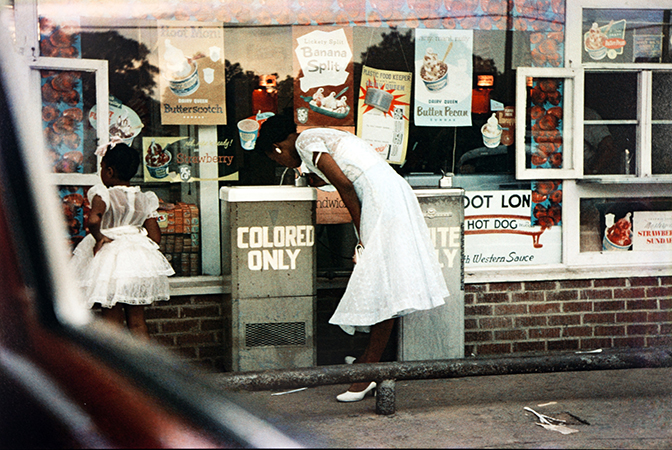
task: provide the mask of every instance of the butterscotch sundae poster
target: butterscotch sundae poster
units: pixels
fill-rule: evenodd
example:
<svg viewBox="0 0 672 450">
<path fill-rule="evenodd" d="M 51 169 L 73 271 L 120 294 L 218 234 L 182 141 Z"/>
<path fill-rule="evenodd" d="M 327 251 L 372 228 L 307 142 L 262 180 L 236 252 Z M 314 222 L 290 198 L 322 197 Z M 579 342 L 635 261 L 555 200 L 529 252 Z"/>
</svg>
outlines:
<svg viewBox="0 0 672 450">
<path fill-rule="evenodd" d="M 417 126 L 471 126 L 472 59 L 473 37 L 473 30 L 445 30 L 416 28 L 415 33 L 415 90 L 414 121 Z"/>
<path fill-rule="evenodd" d="M 226 124 L 224 45 L 222 23 L 205 23 L 170 21 L 158 21 L 158 48 L 159 52 L 161 115 L 162 124 L 186 124 L 213 125 Z"/>
</svg>

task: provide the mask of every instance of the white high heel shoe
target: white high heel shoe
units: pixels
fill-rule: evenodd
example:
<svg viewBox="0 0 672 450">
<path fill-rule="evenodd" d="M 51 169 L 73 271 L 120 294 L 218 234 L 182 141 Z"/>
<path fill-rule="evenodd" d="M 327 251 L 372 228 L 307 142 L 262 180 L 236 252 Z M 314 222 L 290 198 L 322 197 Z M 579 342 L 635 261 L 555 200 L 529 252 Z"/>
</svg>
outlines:
<svg viewBox="0 0 672 450">
<path fill-rule="evenodd" d="M 335 398 L 340 402 L 355 402 L 360 401 L 365 398 L 368 393 L 373 391 L 376 387 L 376 382 L 371 382 L 368 387 L 364 390 L 360 392 L 355 392 L 347 391 L 339 395 Z"/>
</svg>

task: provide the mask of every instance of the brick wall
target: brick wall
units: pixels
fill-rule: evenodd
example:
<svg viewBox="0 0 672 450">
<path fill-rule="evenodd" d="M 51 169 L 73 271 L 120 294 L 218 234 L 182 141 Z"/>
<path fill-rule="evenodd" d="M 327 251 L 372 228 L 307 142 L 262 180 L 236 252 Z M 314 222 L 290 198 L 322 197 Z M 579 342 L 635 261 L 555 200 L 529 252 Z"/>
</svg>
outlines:
<svg viewBox="0 0 672 450">
<path fill-rule="evenodd" d="M 483 355 L 536 352 L 579 350 L 590 350 L 600 348 L 625 347 L 639 348 L 672 345 L 672 277 L 646 277 L 641 278 L 474 284 L 465 286 L 465 355 Z"/>
<path fill-rule="evenodd" d="M 517 354 L 619 347 L 641 348 L 672 345 L 672 277 L 644 277 L 642 278 L 471 284 L 465 285 L 465 355 Z M 170 301 L 146 308 L 148 323 L 153 339 L 171 348 L 190 361 L 209 369 L 224 370 L 224 295 L 174 296 Z M 360 333 L 350 336 L 328 322 L 342 294 L 344 289 L 318 290 L 317 309 L 317 365 L 341 364 L 345 355 L 359 356 L 366 344 L 367 336 Z M 382 360 L 394 360 L 396 353 L 396 332 Z"/>
</svg>

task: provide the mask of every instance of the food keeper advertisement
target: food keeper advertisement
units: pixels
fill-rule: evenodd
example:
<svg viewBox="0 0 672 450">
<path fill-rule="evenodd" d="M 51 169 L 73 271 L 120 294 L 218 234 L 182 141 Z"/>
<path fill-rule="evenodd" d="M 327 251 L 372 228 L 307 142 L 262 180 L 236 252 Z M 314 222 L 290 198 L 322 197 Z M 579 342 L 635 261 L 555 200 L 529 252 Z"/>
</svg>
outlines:
<svg viewBox="0 0 672 450">
<path fill-rule="evenodd" d="M 174 124 L 215 125 L 226 124 L 224 45 L 222 24 L 173 21 L 158 21 L 158 44 L 160 76 L 161 119 L 163 125 Z"/>
<path fill-rule="evenodd" d="M 402 164 L 405 160 L 408 138 L 410 110 L 410 99 L 412 83 L 412 73 L 404 72 L 380 70 L 363 66 L 358 103 L 358 120 L 357 135 L 371 144 L 381 157 L 391 164 Z"/>
<path fill-rule="evenodd" d="M 472 65 L 473 30 L 444 30 L 415 28 L 415 86 L 414 123 L 420 126 L 471 126 Z"/>
<path fill-rule="evenodd" d="M 296 123 L 302 126 L 317 126 L 340 127 L 354 125 L 354 97 L 356 93 L 353 89 L 354 77 L 353 45 L 352 28 L 320 27 L 293 27 L 293 33 L 294 103 Z"/>
<path fill-rule="evenodd" d="M 553 225 L 533 225 L 533 213 L 532 192 L 528 190 L 505 190 L 501 191 L 469 191 L 464 194 L 464 260 L 465 268 L 484 267 L 513 267 L 525 265 L 550 264 L 561 263 L 561 224 Z"/>
</svg>

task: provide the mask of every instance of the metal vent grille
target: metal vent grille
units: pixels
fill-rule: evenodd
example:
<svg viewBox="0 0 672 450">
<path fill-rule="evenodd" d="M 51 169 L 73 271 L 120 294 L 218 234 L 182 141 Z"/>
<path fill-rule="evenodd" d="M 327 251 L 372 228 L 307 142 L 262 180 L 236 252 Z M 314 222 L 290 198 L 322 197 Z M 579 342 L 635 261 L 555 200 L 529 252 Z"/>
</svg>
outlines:
<svg viewBox="0 0 672 450">
<path fill-rule="evenodd" d="M 246 347 L 274 346 L 302 345 L 306 345 L 306 331 L 305 322 L 282 322 L 278 323 L 251 323 L 245 324 L 245 343 Z"/>
</svg>

